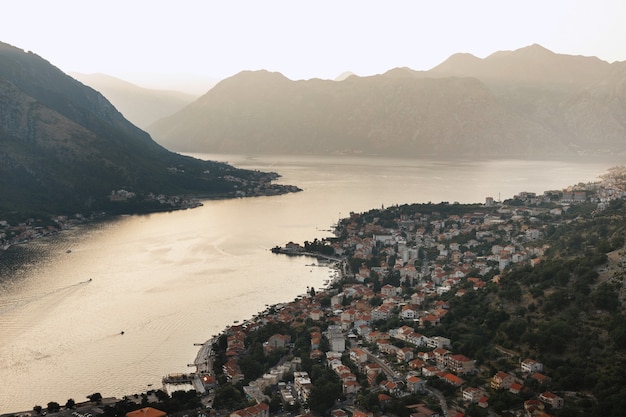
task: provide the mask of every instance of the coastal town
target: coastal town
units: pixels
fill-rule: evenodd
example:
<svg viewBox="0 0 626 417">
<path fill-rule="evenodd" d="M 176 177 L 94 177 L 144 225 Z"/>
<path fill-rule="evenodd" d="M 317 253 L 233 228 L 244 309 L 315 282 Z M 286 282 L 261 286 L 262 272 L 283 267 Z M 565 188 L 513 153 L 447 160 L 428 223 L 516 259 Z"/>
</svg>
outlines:
<svg viewBox="0 0 626 417">
<path fill-rule="evenodd" d="M 13 213 L 7 218 L 0 218 L 0 249 L 5 251 L 12 246 L 28 242 L 40 238 L 50 236 L 89 220 L 103 219 L 108 216 L 123 213 L 147 213 L 165 211 L 184 210 L 202 206 L 200 199 L 196 198 L 149 193 L 144 196 L 139 196 L 134 192 L 124 189 L 117 189 L 110 192 L 106 199 L 111 204 L 109 213 L 102 211 L 86 215 L 82 213 L 76 213 L 72 215 L 44 216 L 35 216 L 27 218 L 21 218 L 17 213 Z M 302 191 L 299 187 L 272 183 L 279 177 L 276 173 L 255 173 L 256 177 L 254 181 L 225 175 L 225 180 L 236 185 L 237 190 L 231 194 L 218 196 L 213 198 L 238 198 L 260 196 L 271 196 Z"/>
<path fill-rule="evenodd" d="M 484 204 L 463 205 L 447 203 L 390 207 L 352 214 L 337 223 L 334 238 L 301 243 L 290 242 L 273 250 L 276 256 L 307 256 L 317 258 L 315 266 L 330 268 L 329 284 L 323 289 L 307 288 L 306 293 L 292 301 L 275 304 L 244 322 L 232 325 L 200 346 L 193 373 L 166 375 L 162 387 L 147 393 L 116 399 L 101 399 L 82 404 L 82 410 L 57 408 L 55 414 L 68 416 L 129 415 L 141 408 L 143 415 L 158 417 L 166 415 L 251 417 L 319 415 L 338 417 L 377 417 L 382 415 L 411 417 L 470 416 L 560 416 L 598 401 L 588 389 L 575 390 L 561 380 L 567 371 L 553 365 L 560 347 L 538 339 L 539 334 L 528 325 L 539 310 L 548 312 L 557 290 L 535 286 L 531 297 L 506 275 L 513 270 L 538 271 L 554 249 L 545 238 L 563 225 L 576 224 L 578 218 L 570 214 L 584 208 L 593 219 L 626 197 L 626 167 L 615 167 L 599 181 L 541 193 L 522 192 L 503 203 L 487 197 Z M 624 299 L 623 241 L 594 271 L 594 283 L 588 286 L 590 300 L 605 286 L 615 287 L 616 312 Z M 194 408 L 183 412 L 161 411 L 157 400 L 181 395 L 192 392 Z M 602 310 L 607 307 L 596 303 L 597 314 L 608 318 Z"/>
</svg>

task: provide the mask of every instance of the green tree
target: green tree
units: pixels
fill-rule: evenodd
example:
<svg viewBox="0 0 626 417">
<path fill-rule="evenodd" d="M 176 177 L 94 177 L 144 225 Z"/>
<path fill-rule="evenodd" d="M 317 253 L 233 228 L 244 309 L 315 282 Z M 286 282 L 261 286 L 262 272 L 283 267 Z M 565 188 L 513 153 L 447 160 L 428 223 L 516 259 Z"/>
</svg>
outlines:
<svg viewBox="0 0 626 417">
<path fill-rule="evenodd" d="M 92 394 L 87 396 L 88 399 L 93 402 L 100 403 L 102 400 L 102 395 L 98 392 Z"/>
<path fill-rule="evenodd" d="M 333 406 L 336 400 L 340 398 L 342 394 L 341 383 L 327 380 L 322 380 L 318 383 L 316 383 L 311 391 L 309 399 L 309 404 L 311 411 L 318 415 L 326 414 L 324 413 Z"/>
<path fill-rule="evenodd" d="M 47 411 L 51 413 L 59 411 L 61 407 L 59 403 L 52 401 L 47 404 Z"/>
<path fill-rule="evenodd" d="M 217 389 L 213 403 L 215 408 L 224 408 L 234 410 L 242 407 L 245 403 L 242 393 L 238 390 L 231 384 L 225 384 Z"/>
<path fill-rule="evenodd" d="M 591 300 L 596 308 L 605 310 L 610 312 L 614 312 L 620 304 L 618 296 L 614 286 L 608 283 L 604 282 L 597 287 L 590 295 Z"/>
</svg>

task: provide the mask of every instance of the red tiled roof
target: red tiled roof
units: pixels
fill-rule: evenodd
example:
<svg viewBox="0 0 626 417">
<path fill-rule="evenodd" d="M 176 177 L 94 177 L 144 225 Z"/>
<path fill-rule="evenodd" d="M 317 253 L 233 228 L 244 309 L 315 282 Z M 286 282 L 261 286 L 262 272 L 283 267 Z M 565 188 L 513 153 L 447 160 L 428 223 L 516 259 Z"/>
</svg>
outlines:
<svg viewBox="0 0 626 417">
<path fill-rule="evenodd" d="M 157 409 L 150 407 L 144 407 L 144 408 L 126 413 L 126 417 L 163 417 L 167 415 L 167 413 Z"/>
</svg>

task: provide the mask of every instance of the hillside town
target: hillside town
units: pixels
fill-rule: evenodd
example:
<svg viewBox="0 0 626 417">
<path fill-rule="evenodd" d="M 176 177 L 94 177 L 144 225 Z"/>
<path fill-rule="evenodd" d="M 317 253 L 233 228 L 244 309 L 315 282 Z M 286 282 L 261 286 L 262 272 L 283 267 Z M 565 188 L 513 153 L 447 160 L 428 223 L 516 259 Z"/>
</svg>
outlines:
<svg viewBox="0 0 626 417">
<path fill-rule="evenodd" d="M 271 413 L 272 395 L 278 396 L 281 410 L 291 409 L 303 414 L 319 414 L 311 396 L 316 387 L 302 363 L 313 361 L 332 371 L 341 387 L 325 412 L 335 417 L 350 415 L 360 417 L 394 414 L 390 403 L 405 398 L 415 403 L 404 403 L 411 417 L 486 415 L 555 416 L 570 399 L 583 393 L 550 391 L 551 371 L 535 358 L 498 345 L 499 358 L 495 363 L 466 356 L 455 341 L 438 334 L 438 325 L 450 310 L 450 297 L 458 298 L 498 284 L 502 272 L 516 264 L 538 265 L 549 247 L 539 243 L 547 225 L 559 223 L 572 205 L 587 203 L 600 212 L 613 200 L 624 198 L 623 169 L 615 168 L 598 183 L 581 184 L 541 195 L 524 191 L 502 205 L 487 197 L 485 204 L 472 206 L 467 213 L 445 214 L 445 204 L 425 212 L 402 214 L 393 219 L 398 228 L 384 227 L 384 214 L 396 210 L 384 210 L 361 214 L 353 213 L 337 225 L 338 238 L 329 243 L 288 243 L 277 252 L 293 255 L 316 254 L 321 262 L 335 262 L 336 278 L 324 291 L 316 293 L 314 289 L 290 303 L 276 304 L 249 321 L 226 329 L 222 336 L 225 359 L 220 369 L 209 369 L 206 364 L 214 362 L 216 353 L 209 349 L 196 360 L 200 390 L 213 394 L 217 388 L 217 375 L 222 374 L 228 384 L 242 384 L 247 399 L 256 404 L 231 412 L 231 417 L 265 417 Z M 287 332 L 271 334 L 263 343 L 263 353 L 280 352 L 282 360 L 252 381 L 239 365 L 250 350 L 249 335 L 277 324 L 283 324 L 290 328 L 305 326 L 308 344 L 307 357 L 297 356 L 294 349 L 298 342 Z M 506 394 L 513 406 L 506 410 L 491 404 Z M 217 347 L 217 338 L 208 343 Z M 319 248 L 328 245 L 332 252 Z"/>
<path fill-rule="evenodd" d="M 317 257 L 319 265 L 333 271 L 327 287 L 317 291 L 312 287 L 294 301 L 276 304 L 243 323 L 229 326 L 202 346 L 195 361 L 196 373 L 165 376 L 162 390 L 170 397 L 181 391 L 198 393 L 202 407 L 184 415 L 246 417 L 329 415 L 336 417 L 377 417 L 382 415 L 414 417 L 465 416 L 558 416 L 568 405 L 586 398 L 590 393 L 552 389 L 554 370 L 540 361 L 541 350 L 497 343 L 488 354 L 485 349 L 454 338 L 443 326 L 447 315 L 460 316 L 452 307 L 501 285 L 502 276 L 513 267 L 523 265 L 534 268 L 541 264 L 550 248 L 542 239 L 548 229 L 573 220 L 565 215 L 577 205 L 585 205 L 594 216 L 625 196 L 625 168 L 618 166 L 598 181 L 540 194 L 523 192 L 502 203 L 488 197 L 484 204 L 466 205 L 448 204 L 403 206 L 351 214 L 336 225 L 335 238 L 299 243 L 290 242 L 274 251 L 280 254 Z M 148 394 L 124 399 L 140 405 L 148 405 Z M 466 311 L 468 321 L 473 311 Z"/>
</svg>

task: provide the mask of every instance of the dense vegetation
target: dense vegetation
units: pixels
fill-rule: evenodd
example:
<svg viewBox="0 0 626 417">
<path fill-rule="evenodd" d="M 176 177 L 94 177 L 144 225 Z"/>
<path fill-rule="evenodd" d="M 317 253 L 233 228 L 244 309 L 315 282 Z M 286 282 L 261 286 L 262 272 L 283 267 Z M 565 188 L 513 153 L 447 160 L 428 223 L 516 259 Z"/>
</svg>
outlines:
<svg viewBox="0 0 626 417">
<path fill-rule="evenodd" d="M 568 214 L 572 219 L 557 227 L 546 226 L 548 234 L 544 243 L 551 245 L 545 260 L 534 267 L 526 265 L 516 267 L 502 275 L 499 284 L 489 283 L 484 292 L 467 292 L 462 298 L 449 294 L 443 295 L 450 302 L 450 310 L 436 331 L 454 341 L 454 350 L 475 358 L 489 376 L 499 370 L 512 370 L 517 368 L 519 358 L 533 357 L 545 364 L 551 378 L 550 385 L 535 389 L 546 388 L 559 392 L 579 392 L 574 397 L 568 395 L 565 408 L 556 413 L 561 416 L 588 415 L 620 416 L 626 406 L 626 379 L 623 370 L 626 365 L 626 316 L 623 301 L 626 218 L 626 208 L 621 200 L 616 200 L 607 210 L 587 217 L 578 216 L 576 212 L 586 208 L 581 207 Z M 512 358 L 497 347 L 516 353 Z"/>
</svg>

